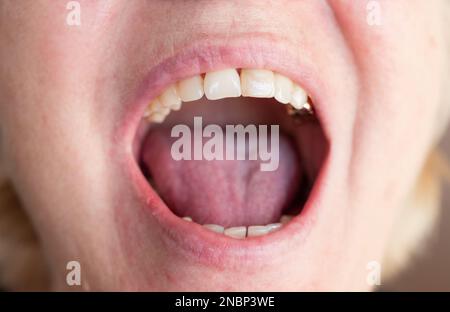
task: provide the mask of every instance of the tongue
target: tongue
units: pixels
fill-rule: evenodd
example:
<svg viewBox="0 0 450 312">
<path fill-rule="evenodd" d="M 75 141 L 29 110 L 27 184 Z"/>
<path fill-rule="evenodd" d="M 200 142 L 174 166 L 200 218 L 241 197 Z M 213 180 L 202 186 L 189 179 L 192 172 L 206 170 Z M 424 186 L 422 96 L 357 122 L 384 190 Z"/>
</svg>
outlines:
<svg viewBox="0 0 450 312">
<path fill-rule="evenodd" d="M 174 160 L 171 154 L 171 147 L 177 138 L 171 138 L 169 129 L 160 128 L 151 130 L 144 143 L 142 151 L 142 157 L 143 165 L 153 180 L 153 185 L 161 197 L 175 214 L 181 217 L 189 216 L 196 222 L 202 224 L 218 224 L 226 227 L 235 226 L 261 225 L 278 222 L 283 210 L 287 208 L 293 200 L 300 185 L 301 170 L 296 153 L 292 144 L 285 136 L 280 135 L 279 142 L 279 164 L 277 169 L 273 171 L 261 171 L 261 160 L 203 160 Z"/>
</svg>

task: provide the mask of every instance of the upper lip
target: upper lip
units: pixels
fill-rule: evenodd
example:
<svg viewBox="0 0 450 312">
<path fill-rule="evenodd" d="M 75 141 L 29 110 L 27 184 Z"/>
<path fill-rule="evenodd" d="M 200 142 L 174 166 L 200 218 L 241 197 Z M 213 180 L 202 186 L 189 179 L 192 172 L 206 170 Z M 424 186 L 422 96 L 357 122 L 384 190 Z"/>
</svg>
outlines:
<svg viewBox="0 0 450 312">
<path fill-rule="evenodd" d="M 323 106 L 328 91 L 311 60 L 296 57 L 285 48 L 290 46 L 287 41 L 275 45 L 273 36 L 259 35 L 250 37 L 243 36 L 225 40 L 218 38 L 214 40 L 201 38 L 166 58 L 152 68 L 143 81 L 135 97 L 129 104 L 122 122 L 116 131 L 116 137 L 125 141 L 125 145 L 130 147 L 127 158 L 130 177 L 144 205 L 148 205 L 150 212 L 159 225 L 161 232 L 161 239 L 167 247 L 200 262 L 217 266 L 225 266 L 235 262 L 237 257 L 241 262 L 249 260 L 253 265 L 255 260 L 287 251 L 294 242 L 297 246 L 301 244 L 309 233 L 318 213 L 318 198 L 322 191 L 322 180 L 326 179 L 329 157 L 328 153 L 301 214 L 280 231 L 266 236 L 244 240 L 236 240 L 204 230 L 200 225 L 188 223 L 175 216 L 166 206 L 147 182 L 133 156 L 131 146 L 145 108 L 165 87 L 184 78 L 198 74 L 225 68 L 261 68 L 273 70 L 287 76 L 306 89 L 313 101 L 316 113 L 321 123 L 326 137 L 331 138 L 330 124 L 331 120 Z"/>
</svg>

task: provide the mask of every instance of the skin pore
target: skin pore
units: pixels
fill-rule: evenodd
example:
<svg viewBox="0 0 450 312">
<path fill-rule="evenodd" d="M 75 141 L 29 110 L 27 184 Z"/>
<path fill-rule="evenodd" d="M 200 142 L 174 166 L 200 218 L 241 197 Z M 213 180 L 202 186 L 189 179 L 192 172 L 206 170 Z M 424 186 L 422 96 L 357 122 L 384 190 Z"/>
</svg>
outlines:
<svg viewBox="0 0 450 312">
<path fill-rule="evenodd" d="M 82 265 L 82 289 L 90 290 L 368 290 L 366 264 L 371 261 L 381 262 L 396 218 L 441 130 L 438 120 L 446 118 L 443 107 L 448 56 L 444 14 L 448 8 L 445 0 L 379 0 L 382 17 L 380 26 L 367 24 L 367 1 L 218 1 L 170 1 L 80 0 L 81 26 L 66 25 L 67 10 L 65 1 L 3 1 L 0 5 L 0 160 L 40 238 L 49 268 L 53 290 L 69 289 L 66 283 L 66 262 L 76 260 Z M 316 194 L 316 212 L 307 236 L 297 235 L 258 254 L 242 254 L 209 262 L 188 256 L 164 241 L 165 234 L 156 215 L 150 213 L 141 192 L 139 184 L 130 173 L 131 143 L 125 124 L 132 123 L 134 102 L 149 74 L 162 63 L 189 50 L 205 63 L 228 62 L 217 47 L 224 47 L 235 54 L 255 54 L 254 62 L 281 64 L 292 71 L 308 69 L 311 87 L 321 100 L 319 108 L 329 140 L 329 150 L 321 180 L 323 187 Z M 152 75 L 150 80 L 167 79 L 162 75 Z M 258 54 L 261 49 L 271 60 Z"/>
</svg>

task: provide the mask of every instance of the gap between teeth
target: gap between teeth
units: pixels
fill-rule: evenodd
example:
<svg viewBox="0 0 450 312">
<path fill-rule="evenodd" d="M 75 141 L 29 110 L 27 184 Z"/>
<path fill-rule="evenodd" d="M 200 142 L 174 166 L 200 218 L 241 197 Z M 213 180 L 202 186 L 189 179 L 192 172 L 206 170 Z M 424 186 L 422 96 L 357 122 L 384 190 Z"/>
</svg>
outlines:
<svg viewBox="0 0 450 312">
<path fill-rule="evenodd" d="M 251 237 L 262 236 L 276 231 L 280 229 L 285 224 L 289 222 L 293 217 L 289 215 L 283 215 L 280 219 L 278 223 L 274 223 L 265 225 L 252 225 L 247 227 L 243 226 L 224 228 L 223 226 L 215 224 L 204 224 L 203 227 L 214 232 L 233 238 L 238 239 L 243 239 L 247 237 Z M 193 222 L 192 217 L 183 217 L 182 219 L 188 222 Z"/>
<path fill-rule="evenodd" d="M 184 102 L 189 102 L 199 100 L 205 95 L 208 100 L 216 100 L 237 97 L 275 98 L 279 103 L 288 104 L 297 110 L 304 108 L 311 110 L 311 105 L 308 101 L 308 96 L 304 89 L 298 85 L 293 83 L 289 78 L 269 70 L 257 69 L 242 69 L 239 74 L 238 70 L 234 69 L 225 69 L 223 70 L 210 72 L 205 74 L 203 79 L 202 75 L 198 75 L 185 79 L 174 84 L 165 89 L 163 93 L 149 104 L 144 113 L 144 117 L 151 122 L 162 123 L 172 110 L 179 110 Z"/>
</svg>

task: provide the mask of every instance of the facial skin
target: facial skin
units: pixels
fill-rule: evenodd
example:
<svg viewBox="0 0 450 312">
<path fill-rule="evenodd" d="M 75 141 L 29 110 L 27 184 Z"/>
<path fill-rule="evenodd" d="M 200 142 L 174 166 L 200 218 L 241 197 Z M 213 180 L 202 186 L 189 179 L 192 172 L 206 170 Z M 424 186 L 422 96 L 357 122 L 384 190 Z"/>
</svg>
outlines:
<svg viewBox="0 0 450 312">
<path fill-rule="evenodd" d="M 81 263 L 83 289 L 102 290 L 368 290 L 366 265 L 371 260 L 381 261 L 395 219 L 434 141 L 437 121 L 442 112 L 443 84 L 447 59 L 443 12 L 446 8 L 445 0 L 380 0 L 382 18 L 380 27 L 367 24 L 367 1 L 168 1 L 80 0 L 82 26 L 69 27 L 65 24 L 67 12 L 64 1 L 4 1 L 0 3 L 0 152 L 2 163 L 41 239 L 50 269 L 53 289 L 68 289 L 65 282 L 67 261 L 75 260 Z M 225 256 L 221 261 L 210 262 L 187 256 L 162 238 L 165 234 L 148 205 L 130 173 L 131 139 L 121 127 L 148 74 L 163 61 L 188 49 L 202 53 L 202 47 L 219 46 L 237 50 L 271 42 L 278 51 L 289 50 L 292 60 L 282 53 L 272 53 L 273 63 L 304 63 L 314 73 L 311 80 L 320 93 L 324 124 L 329 137 L 330 148 L 321 182 L 325 184 L 317 194 L 314 222 L 307 236 L 298 235 L 256 256 L 245 253 L 242 258 Z"/>
</svg>

